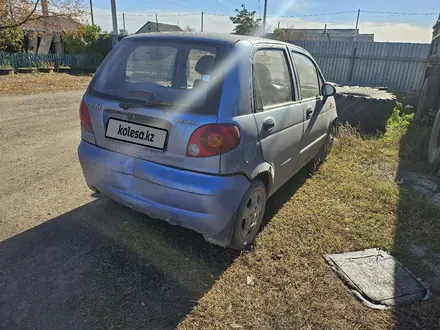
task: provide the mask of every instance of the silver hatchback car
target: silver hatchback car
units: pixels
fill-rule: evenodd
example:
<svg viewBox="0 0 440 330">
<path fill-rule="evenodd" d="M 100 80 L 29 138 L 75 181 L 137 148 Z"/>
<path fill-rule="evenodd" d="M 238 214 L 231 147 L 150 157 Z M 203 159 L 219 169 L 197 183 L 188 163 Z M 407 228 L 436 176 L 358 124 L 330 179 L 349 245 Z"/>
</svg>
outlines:
<svg viewBox="0 0 440 330">
<path fill-rule="evenodd" d="M 242 249 L 252 242 L 261 226 L 267 198 L 271 195 L 303 167 L 310 162 L 324 160 L 331 147 L 337 116 L 334 98 L 335 88 L 326 82 L 316 63 L 308 52 L 294 45 L 275 41 L 236 35 L 216 36 L 212 35 L 177 33 L 141 34 L 125 38 L 114 49 L 100 67 L 87 89 L 80 106 L 82 138 L 78 151 L 85 179 L 89 187 L 122 204 L 156 218 L 197 231 L 209 241 L 219 245 Z"/>
</svg>

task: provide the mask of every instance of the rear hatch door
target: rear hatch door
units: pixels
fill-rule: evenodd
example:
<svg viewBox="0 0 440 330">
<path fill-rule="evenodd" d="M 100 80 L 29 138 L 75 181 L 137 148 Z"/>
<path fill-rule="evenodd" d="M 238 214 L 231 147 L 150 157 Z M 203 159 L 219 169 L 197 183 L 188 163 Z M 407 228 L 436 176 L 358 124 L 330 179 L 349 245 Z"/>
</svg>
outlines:
<svg viewBox="0 0 440 330">
<path fill-rule="evenodd" d="M 232 47 L 224 44 L 197 42 L 190 40 L 168 40 L 129 38 L 120 43 L 101 67 L 91 83 L 84 99 L 88 106 L 97 145 L 106 149 L 165 165 L 208 173 L 219 173 L 220 156 L 202 158 L 186 156 L 188 142 L 194 130 L 203 125 L 217 122 L 217 118 L 223 82 L 222 76 L 214 80 L 211 76 L 212 71 L 220 59 Z"/>
</svg>

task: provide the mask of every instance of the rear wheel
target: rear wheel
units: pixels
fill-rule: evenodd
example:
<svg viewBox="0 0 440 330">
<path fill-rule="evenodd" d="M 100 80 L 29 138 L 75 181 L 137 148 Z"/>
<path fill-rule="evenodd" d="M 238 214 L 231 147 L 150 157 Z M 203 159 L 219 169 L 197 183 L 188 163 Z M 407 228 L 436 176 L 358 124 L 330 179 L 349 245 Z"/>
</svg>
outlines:
<svg viewBox="0 0 440 330">
<path fill-rule="evenodd" d="M 429 164 L 437 166 L 437 170 L 440 166 L 440 110 L 439 108 L 431 133 L 430 140 L 428 150 L 428 160 Z"/>
<path fill-rule="evenodd" d="M 320 152 L 320 161 L 322 162 L 326 161 L 331 150 L 333 146 L 334 140 L 336 133 L 336 126 L 334 125 L 333 124 L 330 128 L 327 136 L 323 146 Z"/>
<path fill-rule="evenodd" d="M 422 89 L 420 93 L 418 105 L 417 110 L 415 117 L 416 119 L 420 119 L 427 114 L 429 110 L 434 108 L 436 100 L 439 84 L 437 77 L 427 77 L 423 85 Z"/>
<path fill-rule="evenodd" d="M 88 188 L 92 191 L 97 194 L 99 193 L 99 189 L 98 191 L 95 187 L 92 186 L 87 184 Z"/>
<path fill-rule="evenodd" d="M 336 133 L 337 129 L 335 124 L 334 124 L 330 127 L 325 141 L 319 152 L 315 157 L 309 164 L 309 169 L 312 173 L 316 171 L 323 162 L 327 160 L 329 154 L 333 146 L 334 140 Z"/>
<path fill-rule="evenodd" d="M 243 249 L 250 245 L 256 236 L 261 226 L 265 210 L 267 197 L 266 188 L 262 181 L 256 180 L 251 185 L 244 197 L 237 211 L 237 215 L 235 221 L 231 243 L 229 245 L 230 248 L 237 250 Z"/>
</svg>

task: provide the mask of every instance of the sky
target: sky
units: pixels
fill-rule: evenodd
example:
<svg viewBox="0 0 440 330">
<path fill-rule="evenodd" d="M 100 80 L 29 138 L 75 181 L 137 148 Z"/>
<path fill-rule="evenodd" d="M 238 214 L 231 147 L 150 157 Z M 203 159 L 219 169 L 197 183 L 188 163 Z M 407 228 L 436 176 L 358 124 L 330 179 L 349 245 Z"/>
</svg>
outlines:
<svg viewBox="0 0 440 330">
<path fill-rule="evenodd" d="M 280 23 L 280 27 L 311 28 L 323 28 L 326 23 L 328 28 L 354 28 L 356 23 L 357 10 L 361 9 L 359 25 L 360 33 L 375 33 L 375 41 L 430 43 L 432 35 L 432 27 L 438 17 L 440 10 L 440 1 L 436 0 L 361 0 L 292 0 L 288 1 L 278 0 L 268 0 L 267 15 L 268 29 L 273 31 Z M 234 27 L 228 17 L 234 14 L 234 9 L 240 7 L 244 3 L 249 10 L 255 10 L 257 18 L 263 15 L 264 0 L 151 0 L 147 1 L 131 0 L 115 0 L 118 14 L 118 29 L 123 28 L 123 13 L 125 13 L 125 26 L 129 33 L 134 33 L 148 21 L 155 21 L 155 14 L 158 13 L 158 21 L 162 23 L 177 24 L 182 28 L 189 26 L 197 31 L 201 30 L 201 12 L 204 11 L 204 32 L 231 33 Z M 101 26 L 104 30 L 112 31 L 112 24 L 110 6 L 110 0 L 93 0 L 95 23 Z M 88 7 L 90 0 L 83 0 Z"/>
</svg>

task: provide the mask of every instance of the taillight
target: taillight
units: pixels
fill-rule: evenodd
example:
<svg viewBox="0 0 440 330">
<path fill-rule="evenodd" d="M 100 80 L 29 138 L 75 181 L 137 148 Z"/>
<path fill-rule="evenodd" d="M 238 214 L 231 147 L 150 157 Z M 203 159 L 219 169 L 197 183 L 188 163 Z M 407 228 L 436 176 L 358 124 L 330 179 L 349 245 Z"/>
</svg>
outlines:
<svg viewBox="0 0 440 330">
<path fill-rule="evenodd" d="M 190 157 L 208 157 L 223 154 L 236 148 L 240 142 L 240 132 L 238 126 L 231 124 L 207 124 L 196 129 L 191 136 L 188 145 L 186 155 Z"/>
<path fill-rule="evenodd" d="M 82 100 L 80 106 L 80 115 L 81 125 L 87 130 L 91 132 L 93 132 L 93 130 L 89 113 L 88 108 L 84 100 Z"/>
</svg>

